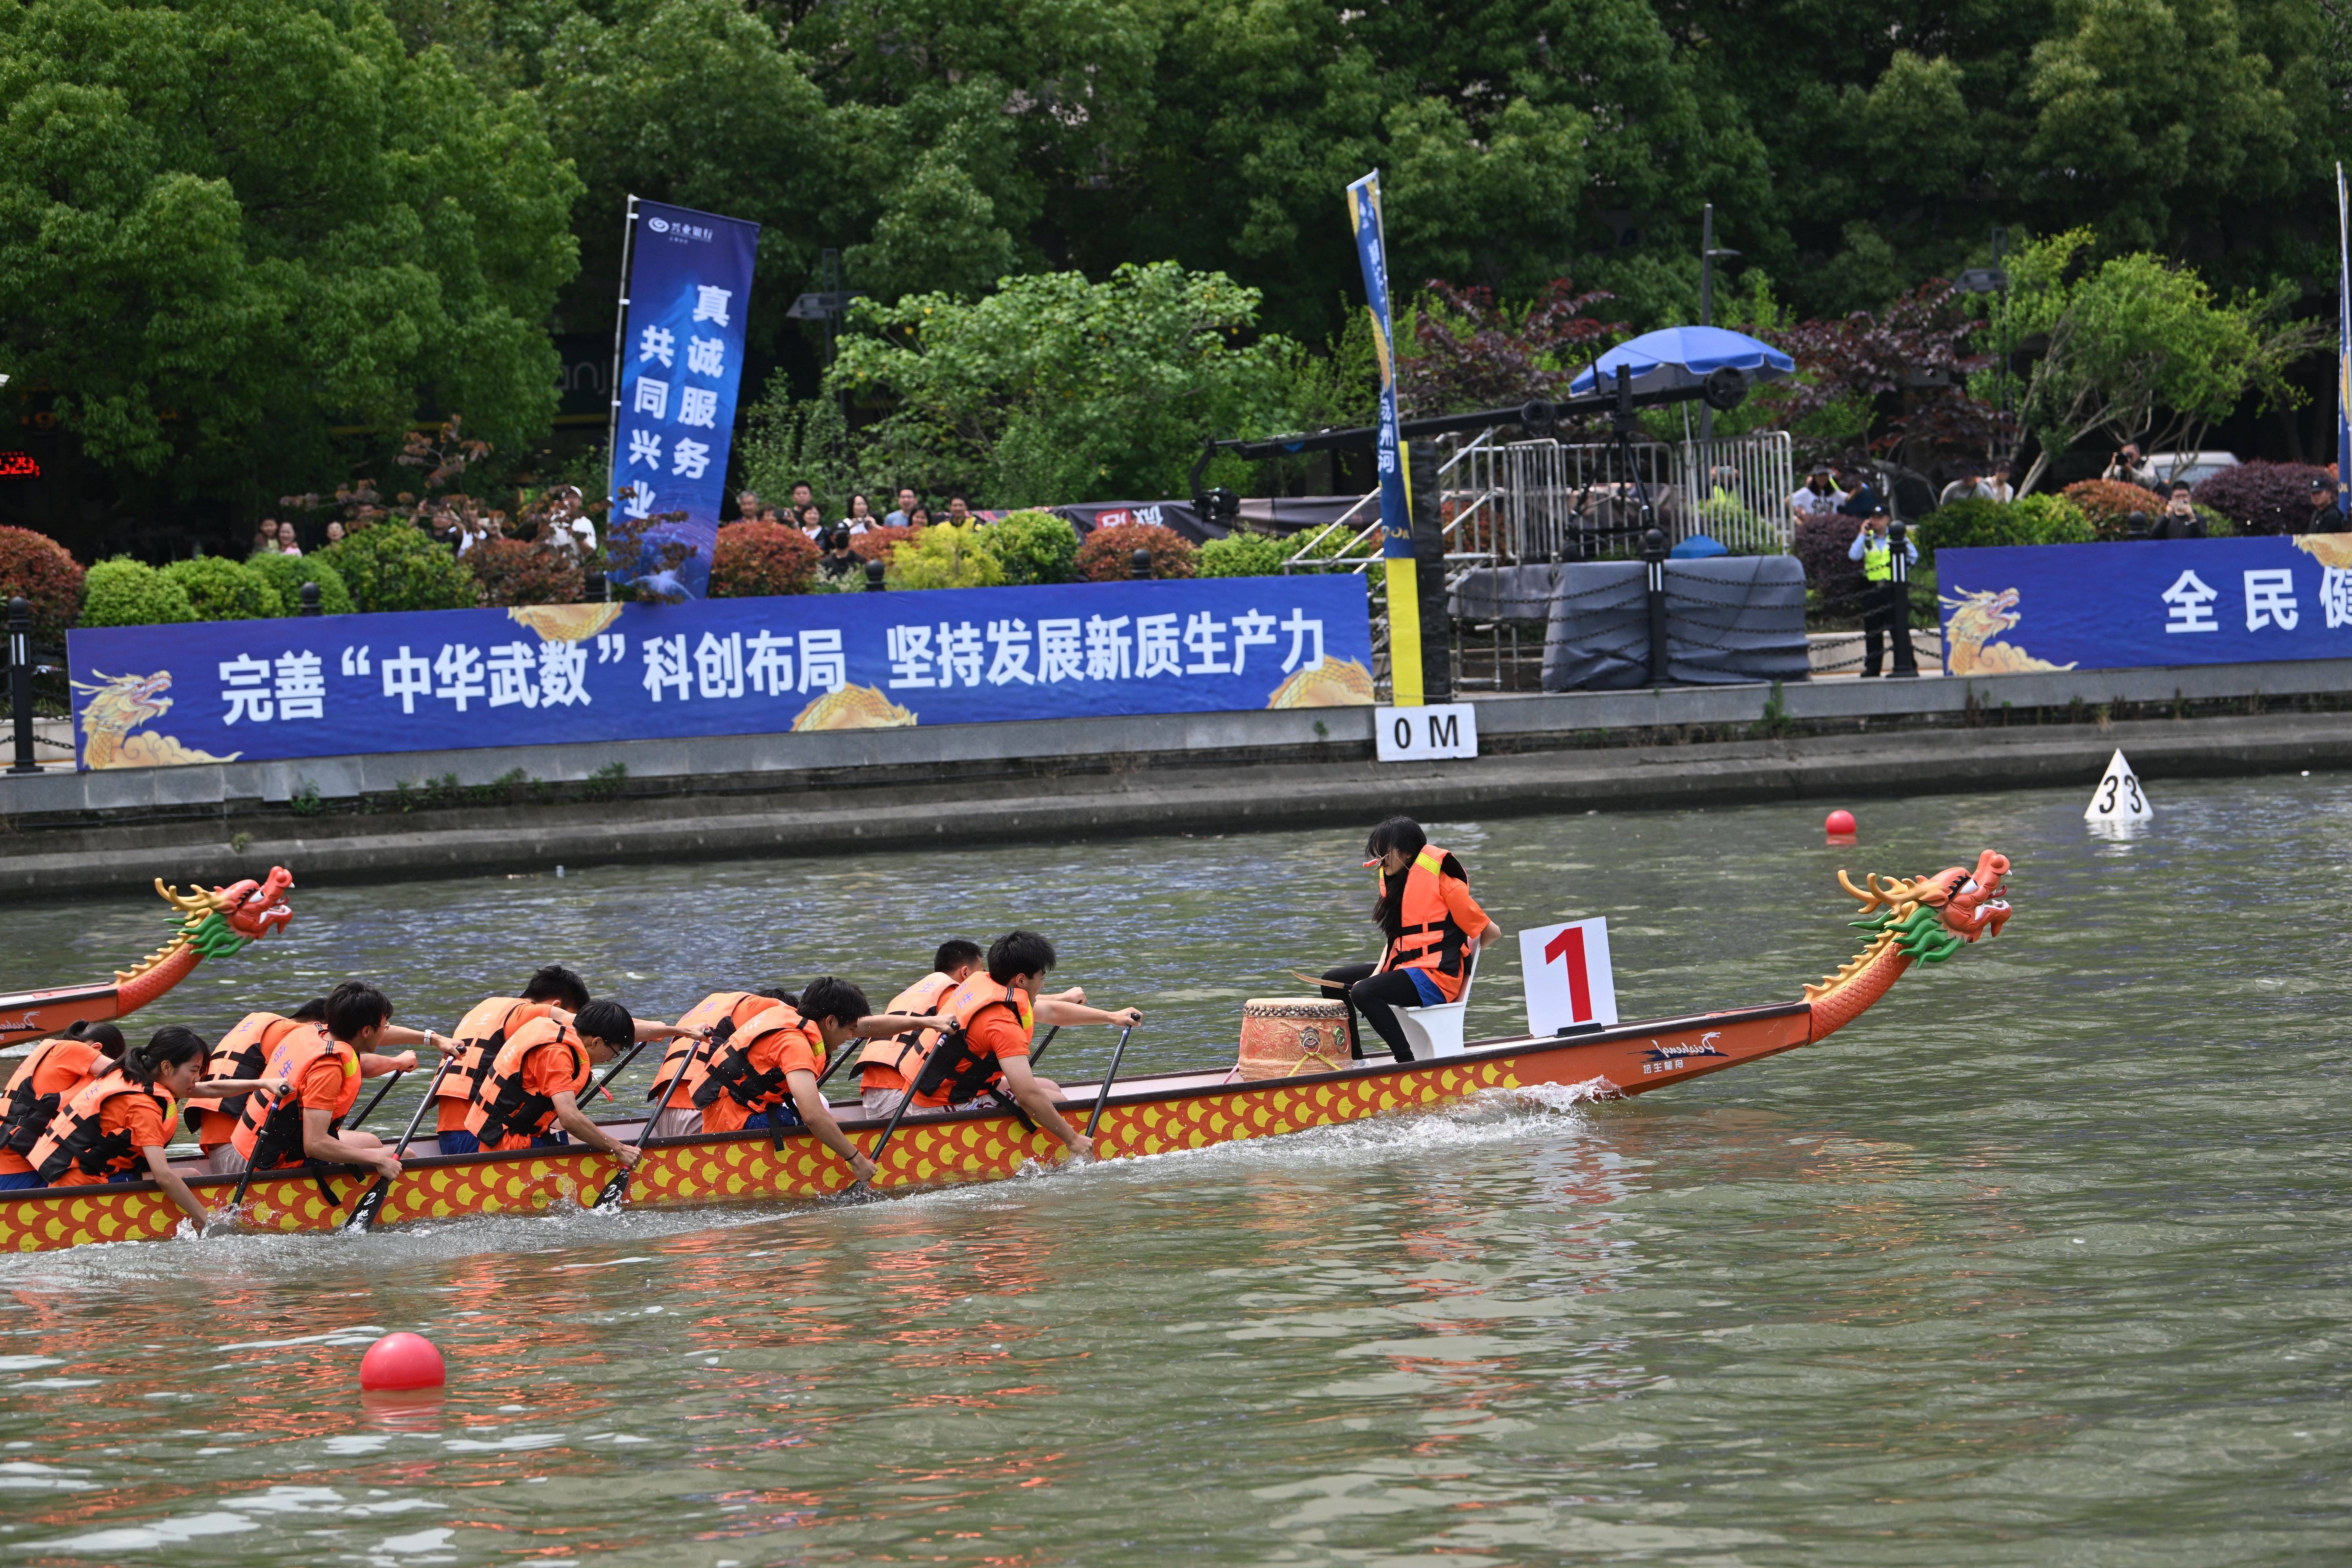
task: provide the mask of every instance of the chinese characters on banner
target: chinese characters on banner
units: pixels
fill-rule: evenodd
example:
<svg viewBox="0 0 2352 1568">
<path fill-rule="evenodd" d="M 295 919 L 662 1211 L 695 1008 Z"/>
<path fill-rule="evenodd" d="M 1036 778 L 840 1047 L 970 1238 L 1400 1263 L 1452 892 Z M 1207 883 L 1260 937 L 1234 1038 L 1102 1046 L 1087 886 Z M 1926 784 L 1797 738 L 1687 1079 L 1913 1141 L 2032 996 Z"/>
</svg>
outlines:
<svg viewBox="0 0 2352 1568">
<path fill-rule="evenodd" d="M 635 205 L 622 334 L 610 486 L 611 517 L 624 533 L 634 527 L 644 534 L 640 561 L 614 563 L 614 580 L 662 579 L 661 543 L 673 540 L 693 551 L 662 585 L 698 598 L 705 593 L 721 506 L 744 352 L 746 318 L 760 225 L 640 200 Z M 650 525 L 647 520 L 683 511 L 682 521 Z"/>
<path fill-rule="evenodd" d="M 1941 551 L 1936 560 L 1948 672 L 1960 675 L 2032 669 L 2154 667 L 2352 657 L 2352 535 L 2317 535 Z"/>
<path fill-rule="evenodd" d="M 68 638 L 83 768 L 240 759 L 259 760 L 524 744 L 1371 703 L 1370 623 L 1361 577 L 1332 575 L 747 599 L 341 616 L 76 630 Z"/>
</svg>

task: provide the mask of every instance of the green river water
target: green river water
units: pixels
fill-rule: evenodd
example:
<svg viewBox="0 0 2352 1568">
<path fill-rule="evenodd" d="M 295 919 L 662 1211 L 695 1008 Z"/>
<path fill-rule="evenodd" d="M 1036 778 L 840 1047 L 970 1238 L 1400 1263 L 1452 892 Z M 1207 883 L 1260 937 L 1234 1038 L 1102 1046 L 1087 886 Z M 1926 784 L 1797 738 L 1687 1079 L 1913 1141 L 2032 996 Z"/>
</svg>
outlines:
<svg viewBox="0 0 2352 1568">
<path fill-rule="evenodd" d="M 2162 787 L 2156 824 L 2126 840 L 2091 837 L 2074 790 L 1859 807 L 1864 844 L 1825 849 L 1818 805 L 1433 824 L 1504 929 L 1606 913 L 1626 1018 L 1790 997 L 1854 950 L 1837 867 L 1919 875 L 1999 847 L 2016 860 L 2007 933 L 1910 978 L 1834 1041 L 1623 1102 L 1533 1097 L 847 1209 L 769 1207 L 449 1223 L 367 1237 L 212 1238 L 0 1258 L 0 1563 L 616 1565 L 1275 1563 L 2099 1564 L 2343 1563 L 2352 1553 L 2346 941 L 2324 889 L 2344 884 L 2352 793 L 2331 778 Z M 197 974 L 138 1022 L 220 1031 L 249 1006 L 286 1006 L 351 973 L 378 979 L 411 1023 L 440 1023 L 557 959 L 642 1013 L 672 1017 L 710 989 L 845 973 L 880 1001 L 923 969 L 939 937 L 1039 926 L 1095 1001 L 1144 1006 L 1136 1068 L 1230 1061 L 1243 998 L 1297 992 L 1279 969 L 1370 956 L 1359 828 L 299 890 L 290 931 Z M 132 898 L 11 912 L 0 989 L 89 979 L 154 945 L 161 906 Z M 445 1394 L 362 1397 L 360 1352 L 393 1328 L 430 1335 L 451 1361 Z M 1479 982 L 1473 1035 L 1522 1029 L 1515 942 Z M 1091 1077 L 1114 1037 L 1089 1028 L 1055 1046 L 1065 1074 Z"/>
</svg>

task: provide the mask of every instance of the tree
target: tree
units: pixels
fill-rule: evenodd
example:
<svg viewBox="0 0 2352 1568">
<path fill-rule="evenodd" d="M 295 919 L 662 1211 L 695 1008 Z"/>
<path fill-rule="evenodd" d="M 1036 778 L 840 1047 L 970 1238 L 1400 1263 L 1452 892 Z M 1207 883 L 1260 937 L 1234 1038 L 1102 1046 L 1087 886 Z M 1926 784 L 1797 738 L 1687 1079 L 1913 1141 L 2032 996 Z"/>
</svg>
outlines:
<svg viewBox="0 0 2352 1568">
<path fill-rule="evenodd" d="M 1219 274 L 1191 274 L 1171 263 L 1121 267 L 1100 284 L 1071 272 L 1007 279 L 999 292 L 968 303 L 942 294 L 909 296 L 892 305 L 861 304 L 853 318 L 863 332 L 844 344 L 833 382 L 862 398 L 884 399 L 893 411 L 862 436 L 870 460 L 900 476 L 919 476 L 931 493 L 971 483 L 1001 505 L 1182 494 L 1203 434 L 1267 434 L 1282 421 L 1286 342 L 1274 338 L 1242 341 L 1255 321 L 1259 295 Z"/>
<path fill-rule="evenodd" d="M 1882 448 L 1906 448 L 1906 460 L 1924 468 L 1931 454 L 1989 457 L 2004 426 L 1994 405 L 1969 391 L 1968 378 L 1994 363 L 1979 344 L 1990 323 L 1967 309 L 1968 300 L 1945 281 L 1933 279 L 1879 311 L 1855 311 L 1835 321 L 1805 321 L 1769 334 L 1798 363 L 1797 378 L 1765 388 L 1761 398 L 1788 427 L 1824 447 L 1837 446 L 1837 436 L 1877 430 Z M 1881 418 L 1879 406 L 1895 403 L 1901 412 Z"/>
<path fill-rule="evenodd" d="M 0 283 L 10 302 L 0 333 L 12 373 L 54 389 L 57 417 L 98 462 L 257 498 L 322 476 L 333 426 L 394 429 L 430 405 L 463 405 L 487 435 L 518 444 L 546 430 L 555 410 L 557 358 L 543 331 L 548 308 L 576 264 L 567 224 L 577 182 L 553 153 L 527 103 L 488 96 L 436 51 L 410 58 L 373 5 L 307 0 L 190 0 L 169 7 L 121 0 L 35 0 L 0 14 Z"/>
<path fill-rule="evenodd" d="M 1400 394 L 1408 416 L 1436 416 L 1513 404 L 1559 392 L 1584 368 L 1584 363 L 1624 332 L 1623 323 L 1601 321 L 1587 312 L 1613 297 L 1603 291 L 1578 292 L 1567 279 L 1557 279 L 1523 310 L 1497 306 L 1489 289 L 1459 289 L 1439 279 L 1428 282 L 1428 296 L 1415 314 L 1413 353 L 1399 365 Z"/>
<path fill-rule="evenodd" d="M 2081 438 L 2095 430 L 2154 450 L 2197 447 L 2204 430 L 2251 394 L 2267 401 L 2290 395 L 2284 371 L 2323 339 L 2326 323 L 2274 321 L 2290 295 L 2221 302 L 2195 273 L 2140 252 L 2090 266 L 2083 259 L 2094 242 L 2088 230 L 2076 230 L 2030 245 L 2015 258 L 2010 292 L 1996 313 L 1995 341 L 2005 353 L 1979 389 L 1997 388 L 2016 349 L 2041 349 L 2016 398 L 2021 425 L 2041 447 L 2018 489 L 2025 493 Z"/>
</svg>

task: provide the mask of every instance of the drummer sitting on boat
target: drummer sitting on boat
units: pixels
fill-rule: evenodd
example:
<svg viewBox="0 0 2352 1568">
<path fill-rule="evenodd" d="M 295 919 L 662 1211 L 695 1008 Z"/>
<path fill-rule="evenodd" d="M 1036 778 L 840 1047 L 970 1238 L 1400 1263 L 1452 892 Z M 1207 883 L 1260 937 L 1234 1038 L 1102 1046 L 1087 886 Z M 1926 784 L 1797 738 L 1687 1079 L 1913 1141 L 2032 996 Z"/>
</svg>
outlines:
<svg viewBox="0 0 2352 1568">
<path fill-rule="evenodd" d="M 1324 973 L 1323 995 L 1348 1001 L 1350 1053 L 1360 1059 L 1363 1055 L 1356 1026 L 1358 1013 L 1369 1021 L 1400 1063 L 1413 1059 L 1394 1009 L 1443 1005 L 1459 999 L 1468 974 L 1468 958 L 1501 937 L 1501 930 L 1471 898 L 1464 868 L 1453 853 L 1430 845 L 1419 824 L 1399 816 L 1379 824 L 1367 838 L 1365 867 L 1379 867 L 1379 893 L 1372 914 L 1387 942 L 1378 963 L 1337 966 Z"/>
</svg>

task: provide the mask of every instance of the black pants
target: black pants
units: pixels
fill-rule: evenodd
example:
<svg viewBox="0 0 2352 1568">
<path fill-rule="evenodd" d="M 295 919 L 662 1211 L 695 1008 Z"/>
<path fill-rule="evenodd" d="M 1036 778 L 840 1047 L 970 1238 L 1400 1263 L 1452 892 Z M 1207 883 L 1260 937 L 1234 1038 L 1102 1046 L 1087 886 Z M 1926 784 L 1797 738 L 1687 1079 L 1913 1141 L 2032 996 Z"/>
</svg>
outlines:
<svg viewBox="0 0 2352 1568">
<path fill-rule="evenodd" d="M 1400 1063 L 1413 1059 L 1394 1010 L 1397 1006 L 1416 1007 L 1423 1005 L 1418 987 L 1408 973 L 1395 970 L 1375 974 L 1373 963 L 1339 966 L 1326 972 L 1321 990 L 1325 997 L 1346 1000 L 1350 1005 L 1348 1021 L 1351 1058 L 1363 1058 L 1355 1018 L 1360 1012 Z"/>
<path fill-rule="evenodd" d="M 1865 584 L 1864 624 L 1865 641 L 1865 677 L 1880 677 L 1894 625 L 1895 584 L 1890 581 L 1869 583 Z"/>
</svg>

